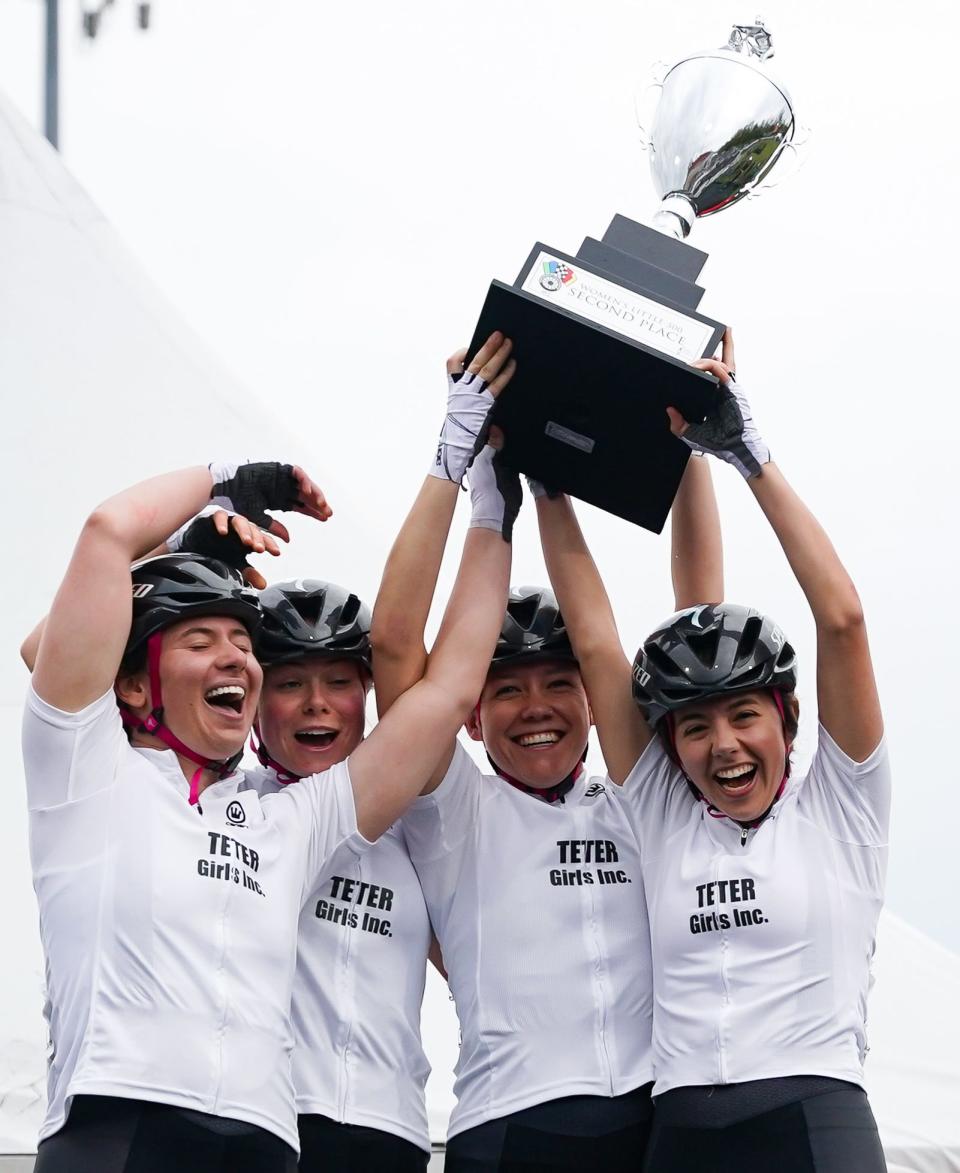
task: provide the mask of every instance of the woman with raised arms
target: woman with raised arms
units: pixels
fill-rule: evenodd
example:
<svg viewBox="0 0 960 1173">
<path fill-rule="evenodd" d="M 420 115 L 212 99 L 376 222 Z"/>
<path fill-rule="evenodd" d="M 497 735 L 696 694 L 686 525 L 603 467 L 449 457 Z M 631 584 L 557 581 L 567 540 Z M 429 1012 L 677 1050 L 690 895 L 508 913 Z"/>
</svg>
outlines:
<svg viewBox="0 0 960 1173">
<path fill-rule="evenodd" d="M 796 663 L 792 648 L 775 622 L 754 609 L 705 598 L 662 623 L 643 644 L 632 667 L 622 651 L 604 588 L 566 498 L 537 503 L 548 566 L 591 697 L 610 778 L 622 785 L 640 841 L 653 951 L 655 1119 L 645 1173 L 769 1173 L 880 1173 L 886 1166 L 864 1089 L 865 1011 L 876 924 L 882 902 L 889 818 L 890 771 L 863 615 L 855 589 L 825 533 L 775 466 L 726 363 L 701 364 L 719 378 L 717 410 L 702 424 L 690 426 L 671 408 L 671 426 L 689 445 L 737 467 L 770 523 L 811 608 L 817 632 L 818 745 L 805 778 L 791 776 L 790 755 L 797 730 Z"/>
<path fill-rule="evenodd" d="M 401 821 L 443 955 L 458 1013 L 462 1038 L 446 1157 L 447 1173 L 596 1168 L 611 1173 L 638 1169 L 650 1124 L 651 1044 L 651 978 L 641 871 L 636 842 L 619 789 L 587 775 L 582 766 L 591 722 L 590 698 L 554 598 L 543 588 L 527 588 L 511 596 L 490 667 L 467 723 L 468 734 L 485 746 L 493 771 L 484 775 L 452 737 L 442 752 L 445 769 Z M 491 402 L 488 385 L 513 369 L 509 341 L 494 335 L 464 371 L 462 352 L 448 361 L 449 411 L 435 463 L 391 553 L 374 611 L 372 638 L 379 707 L 417 678 L 426 660 L 423 631 L 464 469 Z M 681 486 L 679 539 L 696 557 L 681 560 L 677 582 L 678 606 L 720 590 L 720 561 L 709 476 L 702 466 Z M 519 501 L 519 484 L 500 468 L 506 498 Z"/>
<path fill-rule="evenodd" d="M 395 821 L 429 776 L 444 746 L 472 707 L 497 636 L 509 573 L 509 545 L 502 540 L 490 449 L 483 450 L 471 476 L 476 515 L 466 538 L 461 568 L 428 669 L 368 739 L 328 771 L 271 796 L 244 789 L 235 765 L 255 715 L 262 677 L 252 646 L 262 617 L 256 595 L 226 565 L 202 556 L 177 554 L 130 566 L 212 499 L 267 524 L 266 508 L 293 508 L 323 520 L 330 514 L 322 494 L 300 470 L 269 464 L 186 469 L 136 485 L 101 505 L 86 522 L 41 637 L 24 719 L 24 747 L 33 863 L 47 970 L 47 1013 L 51 1037 L 48 1102 L 37 1162 L 39 1173 L 141 1173 L 163 1169 L 270 1173 L 295 1169 L 298 1142 L 291 1070 L 290 1002 L 300 905 L 333 860 L 363 856 Z"/>
</svg>

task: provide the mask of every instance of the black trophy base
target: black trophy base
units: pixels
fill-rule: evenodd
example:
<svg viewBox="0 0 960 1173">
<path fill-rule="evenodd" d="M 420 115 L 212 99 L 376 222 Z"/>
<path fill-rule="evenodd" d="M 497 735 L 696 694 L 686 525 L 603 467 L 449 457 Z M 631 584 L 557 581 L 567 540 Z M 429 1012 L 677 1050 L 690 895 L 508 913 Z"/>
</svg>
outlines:
<svg viewBox="0 0 960 1173">
<path fill-rule="evenodd" d="M 513 339 L 517 370 L 510 385 L 497 402 L 492 417 L 505 433 L 504 458 L 510 465 L 552 487 L 657 533 L 662 531 L 689 456 L 688 447 L 671 434 L 665 407 L 676 406 L 689 421 L 702 419 L 716 395 L 716 380 L 687 364 L 625 341 L 622 337 L 498 281 L 491 284 L 470 349 L 472 355 L 495 329 Z"/>
<path fill-rule="evenodd" d="M 504 457 L 510 465 L 544 483 L 657 533 L 662 531 L 689 456 L 689 449 L 671 433 L 665 407 L 674 406 L 691 422 L 702 419 L 716 397 L 716 381 L 674 354 L 691 359 L 713 353 L 723 331 L 722 324 L 702 315 L 697 309 L 703 290 L 695 283 L 707 254 L 621 216 L 616 216 L 600 241 L 588 237 L 575 258 L 537 243 L 513 286 L 495 280 L 490 287 L 469 351 L 472 356 L 495 329 L 513 339 L 517 373 L 493 410 L 492 419 L 503 428 L 506 439 Z"/>
</svg>

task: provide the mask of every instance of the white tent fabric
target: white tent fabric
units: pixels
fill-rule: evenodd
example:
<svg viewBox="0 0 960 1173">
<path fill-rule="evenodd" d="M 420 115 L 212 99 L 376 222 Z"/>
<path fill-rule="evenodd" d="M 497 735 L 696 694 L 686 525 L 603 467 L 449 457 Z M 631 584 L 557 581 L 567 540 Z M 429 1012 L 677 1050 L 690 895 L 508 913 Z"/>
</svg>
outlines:
<svg viewBox="0 0 960 1173">
<path fill-rule="evenodd" d="M 6 523 L 11 560 L 23 555 L 30 572 L 17 577 L 5 600 L 0 645 L 0 736 L 6 746 L 18 744 L 20 703 L 27 678 L 15 655 L 20 640 L 47 607 L 81 521 L 92 505 L 117 487 L 163 469 L 228 455 L 278 456 L 310 464 L 304 445 L 290 438 L 269 412 L 217 366 L 131 260 L 95 206 L 69 175 L 57 154 L 0 98 L 0 384 L 6 396 L 3 462 L 9 479 L 8 499 L 20 503 Z M 893 1173 L 960 1173 L 960 1027 L 953 1011 L 960 998 L 960 959 L 890 915 L 884 915 L 871 1008 L 870 1090 Z M 31 1153 L 42 1111 L 44 1040 L 41 1018 L 42 970 L 28 860 L 22 772 L 16 755 L 0 830 L 0 923 L 5 959 L 0 1015 L 0 1152 Z M 372 525 L 345 489 L 322 479 L 337 516 L 321 533 L 309 523 L 291 526 L 296 543 L 281 565 L 283 575 L 324 573 L 318 566 L 349 566 Z M 435 1071 L 429 1087 L 430 1130 L 441 1140 L 452 1103 L 452 1069 L 457 1047 L 456 1019 L 441 981 L 431 973 L 424 1013 L 424 1037 Z M 357 584 L 370 596 L 376 583 Z"/>
<path fill-rule="evenodd" d="M 40 1017 L 42 969 L 27 851 L 26 816 L 19 753 L 20 707 L 27 679 L 17 654 L 19 643 L 48 607 L 82 521 L 96 503 L 122 486 L 165 469 L 231 456 L 287 459 L 311 467 L 308 447 L 277 425 L 275 418 L 219 367 L 141 272 L 103 217 L 64 166 L 58 154 L 0 96 L 0 384 L 4 398 L 2 454 L 8 512 L 4 520 L 9 565 L 24 567 L 6 581 L 0 639 L 0 735 L 14 757 L 0 832 L 0 939 L 4 941 L 3 996 L 0 1000 L 0 1152 L 32 1150 L 40 1111 L 44 1042 Z M 296 517 L 289 523 L 294 543 L 277 567 L 283 576 L 324 575 L 323 566 L 353 566 L 352 547 L 367 540 L 366 524 L 342 487 L 330 483 L 317 472 L 336 514 L 324 527 Z M 368 593 L 376 585 L 367 581 L 356 588 Z"/>
</svg>

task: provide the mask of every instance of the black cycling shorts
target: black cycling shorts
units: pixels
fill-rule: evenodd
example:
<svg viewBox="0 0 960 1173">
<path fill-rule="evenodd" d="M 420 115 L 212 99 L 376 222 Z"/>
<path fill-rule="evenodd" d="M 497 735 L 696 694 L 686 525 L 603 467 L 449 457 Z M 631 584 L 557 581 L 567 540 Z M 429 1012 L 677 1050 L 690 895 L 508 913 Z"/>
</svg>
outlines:
<svg viewBox="0 0 960 1173">
<path fill-rule="evenodd" d="M 865 1091 L 852 1083 L 819 1077 L 791 1077 L 731 1085 L 679 1088 L 657 1097 L 653 1126 L 644 1173 L 864 1173 L 885 1173 L 886 1165 L 876 1124 Z"/>
<path fill-rule="evenodd" d="M 410 1141 L 379 1129 L 334 1121 L 322 1115 L 306 1114 L 298 1117 L 301 1152 L 299 1168 L 301 1173 L 407 1173 L 422 1173 L 427 1169 L 430 1154 Z"/>
<path fill-rule="evenodd" d="M 34 1173 L 297 1173 L 296 1152 L 277 1135 L 250 1123 L 153 1102 L 113 1097 L 83 1095 L 74 1097 L 66 1123 L 56 1134 L 40 1142 Z"/>
<path fill-rule="evenodd" d="M 467 1130 L 449 1139 L 443 1173 L 560 1173 L 571 1170 L 605 1173 L 640 1173 L 651 1124 L 650 1084 L 618 1097 L 582 1096 L 565 1097 L 527 1108 Z"/>
</svg>

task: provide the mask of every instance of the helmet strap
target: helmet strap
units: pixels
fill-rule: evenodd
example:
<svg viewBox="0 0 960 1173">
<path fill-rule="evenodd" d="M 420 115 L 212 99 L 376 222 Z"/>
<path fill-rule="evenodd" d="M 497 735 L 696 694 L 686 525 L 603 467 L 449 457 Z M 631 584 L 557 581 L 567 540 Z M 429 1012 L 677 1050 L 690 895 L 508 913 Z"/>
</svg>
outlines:
<svg viewBox="0 0 960 1173">
<path fill-rule="evenodd" d="M 124 702 L 120 704 L 121 721 L 128 727 L 158 738 L 169 748 L 198 766 L 190 780 L 188 801 L 191 806 L 198 805 L 200 780 L 204 770 L 211 770 L 221 779 L 234 772 L 242 756 L 242 749 L 227 759 L 209 759 L 186 746 L 163 722 L 163 709 L 159 666 L 163 632 L 159 631 L 152 634 L 147 641 L 147 663 L 151 694 L 152 710 L 146 718 L 140 719 Z"/>
<path fill-rule="evenodd" d="M 250 738 L 250 747 L 256 755 L 261 764 L 265 767 L 273 770 L 280 785 L 284 786 L 301 780 L 303 776 L 293 773 L 270 756 L 263 742 L 258 720 L 254 722 Z"/>
</svg>

